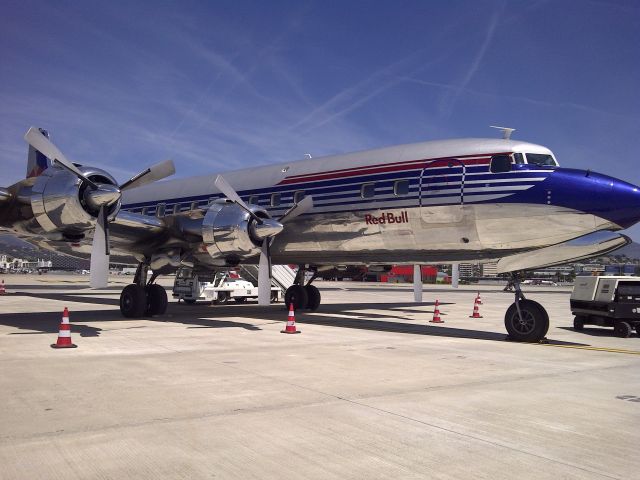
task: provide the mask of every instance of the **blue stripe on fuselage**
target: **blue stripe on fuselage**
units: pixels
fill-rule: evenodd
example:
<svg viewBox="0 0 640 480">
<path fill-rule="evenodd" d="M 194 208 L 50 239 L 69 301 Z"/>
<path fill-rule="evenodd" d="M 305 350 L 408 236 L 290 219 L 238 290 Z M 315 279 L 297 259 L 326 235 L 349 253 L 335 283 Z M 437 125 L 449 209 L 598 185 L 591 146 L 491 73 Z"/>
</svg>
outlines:
<svg viewBox="0 0 640 480">
<path fill-rule="evenodd" d="M 314 203 L 321 205 L 326 201 L 353 198 L 350 202 L 340 203 L 346 205 L 376 202 L 385 203 L 394 199 L 360 198 L 360 190 L 363 183 L 376 182 L 376 190 L 392 189 L 395 181 L 409 179 L 411 195 L 396 197 L 401 200 L 415 199 L 417 204 L 421 168 L 373 175 L 353 176 L 337 179 L 314 181 L 305 181 L 294 184 L 279 185 L 251 190 L 242 190 L 237 193 L 246 201 L 252 196 L 258 196 L 258 205 L 266 207 L 270 210 L 280 210 L 293 203 L 294 192 L 302 191 L 314 197 Z M 489 165 L 467 166 L 465 181 L 506 180 L 499 183 L 489 183 L 489 187 L 484 187 L 487 191 L 465 193 L 465 203 L 473 201 L 473 196 L 493 192 L 493 187 L 506 187 L 534 183 L 528 181 L 533 178 L 548 177 L 551 172 L 527 165 L 517 165 L 515 170 L 507 173 L 492 173 L 488 171 Z M 462 177 L 460 167 L 443 167 L 441 168 L 427 168 L 423 177 L 423 197 L 451 196 L 451 194 L 437 194 L 438 190 L 459 188 Z M 212 199 L 222 198 L 223 194 L 210 194 L 128 204 L 122 206 L 126 210 L 139 209 L 146 207 L 150 209 L 148 213 L 154 211 L 157 203 L 164 203 L 169 207 L 177 203 L 189 205 L 196 201 L 204 207 Z M 280 193 L 282 204 L 277 207 L 268 207 L 272 193 Z M 466 184 L 464 190 L 482 188 L 482 183 Z M 517 194 L 504 189 L 499 192 L 513 195 Z M 432 185 L 444 182 L 450 183 L 446 185 Z"/>
</svg>

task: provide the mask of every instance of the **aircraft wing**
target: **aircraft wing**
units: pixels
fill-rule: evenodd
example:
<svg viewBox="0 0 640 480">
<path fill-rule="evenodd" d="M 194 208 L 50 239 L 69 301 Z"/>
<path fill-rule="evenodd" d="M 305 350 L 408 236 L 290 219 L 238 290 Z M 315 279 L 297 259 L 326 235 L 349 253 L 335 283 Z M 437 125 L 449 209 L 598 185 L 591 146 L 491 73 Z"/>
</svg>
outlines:
<svg viewBox="0 0 640 480">
<path fill-rule="evenodd" d="M 632 242 L 630 238 L 624 235 L 606 231 L 592 233 L 560 244 L 501 258 L 497 263 L 497 273 L 504 273 L 559 265 L 571 262 L 575 262 L 596 256 L 603 255 L 622 247 Z"/>
</svg>

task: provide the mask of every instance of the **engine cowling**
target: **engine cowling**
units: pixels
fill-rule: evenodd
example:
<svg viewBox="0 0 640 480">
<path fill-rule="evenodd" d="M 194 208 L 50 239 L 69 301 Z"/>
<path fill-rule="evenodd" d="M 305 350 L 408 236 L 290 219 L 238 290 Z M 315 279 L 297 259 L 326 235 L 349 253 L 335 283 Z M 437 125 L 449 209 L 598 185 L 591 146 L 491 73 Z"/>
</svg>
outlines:
<svg viewBox="0 0 640 480">
<path fill-rule="evenodd" d="M 95 183 L 105 188 L 98 191 L 91 190 L 89 185 L 70 173 L 58 167 L 53 166 L 44 171 L 37 179 L 31 190 L 31 205 L 35 219 L 45 232 L 52 232 L 59 231 L 69 238 L 82 237 L 85 230 L 93 229 L 96 223 L 101 204 L 106 202 L 106 198 L 110 195 L 118 199 L 107 206 L 108 216 L 112 219 L 118 212 L 121 205 L 117 181 L 110 174 L 101 169 L 90 167 L 77 167 L 85 176 Z"/>
<path fill-rule="evenodd" d="M 235 203 L 228 200 L 217 200 L 208 208 L 202 223 L 202 238 L 209 254 L 214 258 L 223 258 L 226 265 L 235 266 L 245 259 L 259 254 L 263 241 L 270 240 L 257 232 L 258 226 L 256 220 L 245 210 Z M 263 209 L 255 205 L 249 205 L 249 209 L 258 217 L 264 219 L 270 219 L 270 215 Z"/>
</svg>

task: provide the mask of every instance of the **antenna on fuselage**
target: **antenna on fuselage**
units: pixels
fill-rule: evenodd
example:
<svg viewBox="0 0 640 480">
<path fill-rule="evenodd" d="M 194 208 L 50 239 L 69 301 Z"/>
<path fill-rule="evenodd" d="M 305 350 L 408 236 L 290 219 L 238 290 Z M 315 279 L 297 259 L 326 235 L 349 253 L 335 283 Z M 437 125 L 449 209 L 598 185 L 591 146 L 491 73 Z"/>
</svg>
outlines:
<svg viewBox="0 0 640 480">
<path fill-rule="evenodd" d="M 495 126 L 490 126 L 490 128 L 494 128 L 502 131 L 503 133 L 503 139 L 508 140 L 510 140 L 512 132 L 513 132 L 517 129 L 507 127 Z"/>
</svg>

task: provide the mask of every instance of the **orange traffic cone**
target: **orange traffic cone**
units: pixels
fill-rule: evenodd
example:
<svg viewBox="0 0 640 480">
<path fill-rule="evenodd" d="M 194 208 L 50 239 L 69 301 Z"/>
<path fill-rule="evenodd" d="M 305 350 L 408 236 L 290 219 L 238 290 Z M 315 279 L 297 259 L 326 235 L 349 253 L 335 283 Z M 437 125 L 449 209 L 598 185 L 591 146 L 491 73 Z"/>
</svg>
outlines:
<svg viewBox="0 0 640 480">
<path fill-rule="evenodd" d="M 281 333 L 292 334 L 298 334 L 302 332 L 296 329 L 294 310 L 294 308 L 293 303 L 290 303 L 290 306 L 288 315 L 288 319 L 285 330 L 282 330 Z"/>
<path fill-rule="evenodd" d="M 63 313 L 62 321 L 59 328 L 59 333 L 57 341 L 55 344 L 51 344 L 51 348 L 76 348 L 78 345 L 73 344 L 71 340 L 71 327 L 69 321 L 69 312 L 66 306 Z"/>
<path fill-rule="evenodd" d="M 444 323 L 444 322 L 440 317 L 439 305 L 439 301 L 437 300 L 436 300 L 433 317 L 430 323 Z"/>
<path fill-rule="evenodd" d="M 473 314 L 468 318 L 483 318 L 479 313 L 479 304 L 478 299 L 477 297 L 474 301 Z"/>
<path fill-rule="evenodd" d="M 480 292 L 478 291 L 476 299 L 476 302 L 479 304 L 477 305 L 481 305 L 483 304 L 480 294 Z"/>
<path fill-rule="evenodd" d="M 0 284 L 0 295 L 2 295 L 6 294 L 6 289 L 5 284 L 3 279 Z"/>
</svg>

